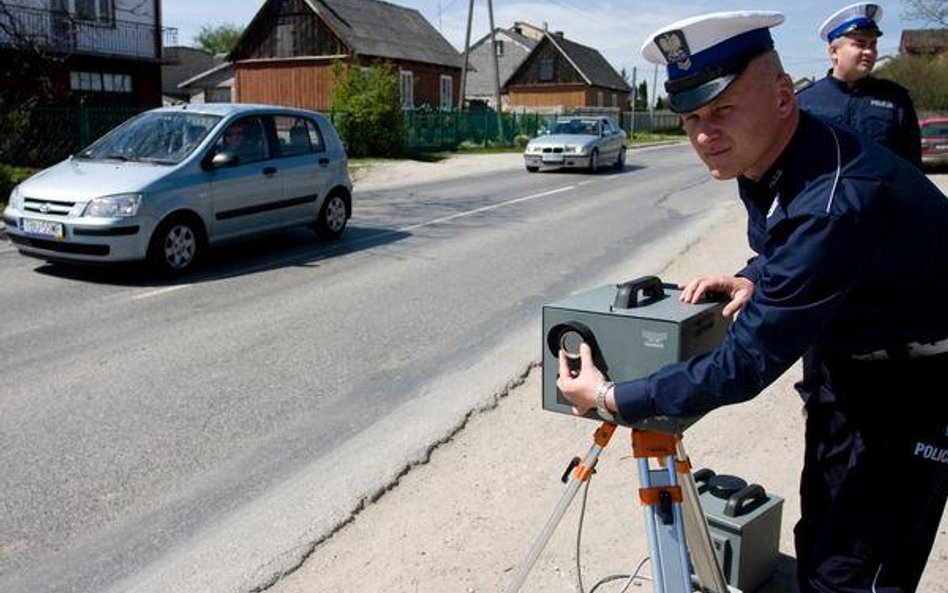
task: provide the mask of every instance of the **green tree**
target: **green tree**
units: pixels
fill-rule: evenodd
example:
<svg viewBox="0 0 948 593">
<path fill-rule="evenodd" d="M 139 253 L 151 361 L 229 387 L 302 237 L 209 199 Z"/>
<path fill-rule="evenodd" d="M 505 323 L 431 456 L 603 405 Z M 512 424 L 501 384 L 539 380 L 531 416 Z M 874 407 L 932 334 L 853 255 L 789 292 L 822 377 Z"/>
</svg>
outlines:
<svg viewBox="0 0 948 593">
<path fill-rule="evenodd" d="M 195 46 L 204 49 L 213 54 L 227 53 L 232 49 L 243 32 L 243 28 L 231 23 L 226 23 L 219 25 L 203 25 L 194 39 Z"/>
<path fill-rule="evenodd" d="M 878 72 L 879 77 L 895 81 L 906 88 L 909 92 L 916 110 L 927 111 L 948 110 L 948 53 L 940 56 L 902 55 L 888 61 Z"/>
<path fill-rule="evenodd" d="M 643 80 L 637 85 L 637 89 L 635 101 L 635 111 L 646 111 L 648 108 L 648 89 L 646 81 Z"/>
<path fill-rule="evenodd" d="M 332 67 L 332 73 L 335 83 L 331 96 L 332 110 L 339 112 L 335 120 L 335 126 L 346 143 L 348 156 L 357 157 L 371 156 L 392 157 L 403 155 L 405 146 L 404 122 L 397 71 L 392 64 L 377 64 L 364 70 L 354 61 L 350 63 L 335 61 Z"/>
</svg>

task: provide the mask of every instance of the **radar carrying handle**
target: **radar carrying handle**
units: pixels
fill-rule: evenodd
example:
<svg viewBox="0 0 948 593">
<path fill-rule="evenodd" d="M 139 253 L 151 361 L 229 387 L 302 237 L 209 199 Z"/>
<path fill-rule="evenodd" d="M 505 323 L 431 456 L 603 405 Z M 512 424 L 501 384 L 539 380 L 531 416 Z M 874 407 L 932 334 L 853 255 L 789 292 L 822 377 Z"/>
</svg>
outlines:
<svg viewBox="0 0 948 593">
<path fill-rule="evenodd" d="M 665 296 L 663 284 L 659 277 L 652 275 L 645 276 L 616 285 L 617 289 L 616 296 L 611 309 L 629 309 L 639 306 L 639 294 L 641 293 L 643 300 L 657 299 Z"/>
</svg>

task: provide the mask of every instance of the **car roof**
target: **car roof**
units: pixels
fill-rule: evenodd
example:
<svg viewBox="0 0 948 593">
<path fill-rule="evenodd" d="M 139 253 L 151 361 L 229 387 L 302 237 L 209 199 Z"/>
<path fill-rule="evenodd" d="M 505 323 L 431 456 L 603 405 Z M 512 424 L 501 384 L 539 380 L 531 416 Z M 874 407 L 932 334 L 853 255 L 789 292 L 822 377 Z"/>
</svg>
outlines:
<svg viewBox="0 0 948 593">
<path fill-rule="evenodd" d="M 608 119 L 607 116 L 559 116 L 556 121 L 560 122 L 579 121 L 598 121 L 602 119 Z"/>
<path fill-rule="evenodd" d="M 306 115 L 322 115 L 317 112 L 298 108 L 275 105 L 244 103 L 193 103 L 180 105 L 155 108 L 150 111 L 155 112 L 190 112 L 228 117 L 228 116 L 258 113 L 280 113 Z"/>
</svg>

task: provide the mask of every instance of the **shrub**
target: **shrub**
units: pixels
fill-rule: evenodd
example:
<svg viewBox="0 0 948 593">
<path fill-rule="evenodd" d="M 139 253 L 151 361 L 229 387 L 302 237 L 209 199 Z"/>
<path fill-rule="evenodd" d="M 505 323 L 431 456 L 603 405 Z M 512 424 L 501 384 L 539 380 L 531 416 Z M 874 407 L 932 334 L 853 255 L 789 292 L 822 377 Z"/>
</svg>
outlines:
<svg viewBox="0 0 948 593">
<path fill-rule="evenodd" d="M 35 169 L 20 167 L 14 167 L 0 163 L 0 206 L 5 205 L 14 186 L 26 179 L 34 173 Z"/>
<path fill-rule="evenodd" d="M 364 71 L 355 63 L 337 61 L 333 64 L 332 73 L 336 83 L 331 96 L 333 111 L 340 111 L 334 122 L 347 147 L 347 154 L 352 157 L 394 157 L 404 155 L 404 116 L 402 110 L 397 73 L 391 64 L 377 64 Z"/>
<path fill-rule="evenodd" d="M 515 137 L 514 141 L 516 146 L 522 149 L 525 148 L 530 139 L 529 135 L 520 134 Z"/>
</svg>

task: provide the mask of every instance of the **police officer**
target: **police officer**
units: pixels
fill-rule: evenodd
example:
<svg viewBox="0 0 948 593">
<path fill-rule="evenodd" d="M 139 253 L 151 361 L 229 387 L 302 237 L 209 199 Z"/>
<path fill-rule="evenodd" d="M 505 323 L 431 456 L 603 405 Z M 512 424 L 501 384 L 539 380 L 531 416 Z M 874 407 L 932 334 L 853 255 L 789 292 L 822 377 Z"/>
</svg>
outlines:
<svg viewBox="0 0 948 593">
<path fill-rule="evenodd" d="M 921 168 L 921 149 L 918 119 L 908 91 L 894 82 L 876 78 L 870 75 L 877 58 L 877 42 L 882 33 L 878 26 L 882 16 L 881 6 L 869 3 L 858 3 L 839 10 L 828 18 L 820 27 L 819 34 L 827 43 L 833 66 L 826 77 L 798 92 L 798 103 L 801 108 L 815 115 L 844 123 L 865 134 L 917 166 Z"/>
<path fill-rule="evenodd" d="M 694 303 L 711 291 L 730 297 L 724 314 L 737 315 L 722 343 L 711 352 L 663 367 L 647 377 L 613 384 L 595 367 L 589 346 L 581 346 L 581 371 L 571 372 L 561 352 L 557 386 L 581 415 L 594 408 L 605 418 L 632 424 L 654 415 L 692 416 L 755 397 L 809 350 L 818 350 L 821 367 L 805 390 L 806 444 L 801 484 L 801 518 L 794 531 L 801 592 L 914 592 L 931 549 L 948 493 L 948 402 L 943 385 L 948 364 L 948 318 L 943 300 L 948 290 L 948 200 L 918 169 L 867 138 L 798 110 L 791 78 L 783 71 L 768 28 L 784 21 L 776 12 L 731 12 L 706 15 L 677 22 L 654 33 L 642 49 L 646 59 L 667 66 L 668 105 L 680 114 L 694 149 L 716 179 L 737 179 L 740 197 L 748 213 L 748 240 L 755 255 L 737 275 L 700 277 L 683 287 L 682 300 Z"/>
</svg>

